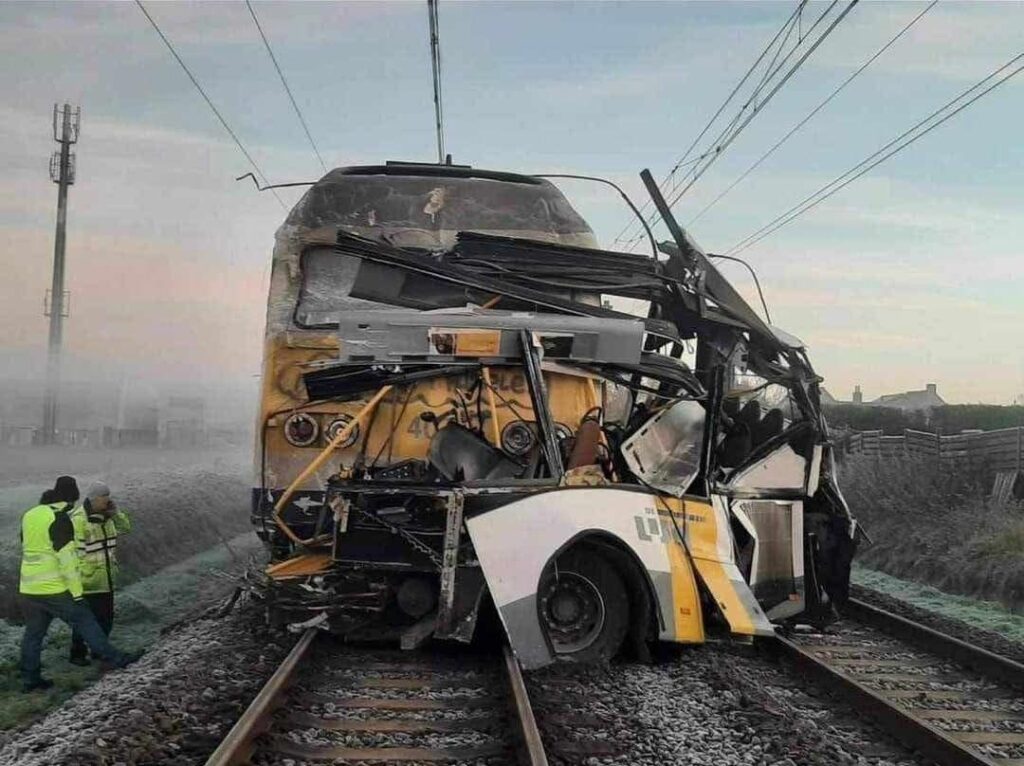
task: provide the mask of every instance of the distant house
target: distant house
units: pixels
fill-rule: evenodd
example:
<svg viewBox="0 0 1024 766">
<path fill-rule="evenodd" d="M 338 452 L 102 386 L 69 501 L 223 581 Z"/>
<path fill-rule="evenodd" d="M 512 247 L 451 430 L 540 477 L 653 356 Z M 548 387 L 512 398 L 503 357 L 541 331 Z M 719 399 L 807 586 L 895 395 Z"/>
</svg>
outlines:
<svg viewBox="0 0 1024 766">
<path fill-rule="evenodd" d="M 909 411 L 922 411 L 947 404 L 937 393 L 937 385 L 929 382 L 923 390 L 883 395 L 871 401 L 865 402 L 860 385 L 855 386 L 850 400 L 838 400 L 824 388 L 820 389 L 821 402 L 825 405 L 863 405 L 869 407 L 884 407 Z"/>
<path fill-rule="evenodd" d="M 901 393 L 883 395 L 872 401 L 870 405 L 894 408 L 906 411 L 920 411 L 943 406 L 947 403 L 937 394 L 937 385 L 929 382 L 923 390 L 910 391 Z"/>
<path fill-rule="evenodd" d="M 861 404 L 863 403 L 863 399 L 860 386 L 856 385 L 851 400 L 841 400 L 834 397 L 826 388 L 822 387 L 819 390 L 820 400 L 823 405 L 828 405 Z"/>
</svg>

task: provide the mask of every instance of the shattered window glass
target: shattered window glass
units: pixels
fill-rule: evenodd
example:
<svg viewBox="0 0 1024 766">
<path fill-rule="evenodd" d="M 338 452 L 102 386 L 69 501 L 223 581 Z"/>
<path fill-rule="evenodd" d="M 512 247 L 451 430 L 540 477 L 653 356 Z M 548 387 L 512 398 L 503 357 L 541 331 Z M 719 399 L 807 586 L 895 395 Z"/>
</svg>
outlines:
<svg viewBox="0 0 1024 766">
<path fill-rule="evenodd" d="M 759 373 L 757 367 L 765 363 L 749 352 L 744 343 L 738 343 L 731 354 L 722 405 L 723 421 L 717 452 L 719 466 L 726 469 L 737 467 L 762 445 L 778 436 L 797 423 L 806 419 L 788 385 L 778 383 Z"/>
<path fill-rule="evenodd" d="M 697 402 L 684 400 L 675 403 L 650 419 L 622 444 L 622 453 L 631 471 L 644 483 L 654 488 L 676 496 L 683 496 L 700 469 L 704 430 L 705 412 L 703 406 Z"/>
<path fill-rule="evenodd" d="M 364 234 L 370 229 L 388 235 L 404 230 L 438 231 L 443 230 L 463 231 L 474 230 L 560 234 L 591 234 L 590 228 L 555 187 L 546 181 L 517 182 L 476 177 L 421 176 L 342 173 L 335 170 L 308 190 L 289 216 L 287 223 L 304 227 L 342 226 Z"/>
<path fill-rule="evenodd" d="M 784 427 L 788 427 L 792 422 L 803 418 L 788 386 L 772 382 L 757 372 L 758 358 L 749 354 L 745 343 L 738 343 L 731 356 L 725 394 L 725 403 L 727 414 L 733 414 L 756 409 L 761 417 L 773 412 L 773 420 L 781 417 Z M 750 422 L 751 428 L 756 424 Z"/>
<path fill-rule="evenodd" d="M 349 310 L 386 309 L 389 305 L 351 297 L 350 293 L 361 263 L 361 259 L 325 249 L 308 251 L 303 260 L 303 281 L 295 316 L 298 324 L 313 326 L 337 323 L 341 312 Z"/>
</svg>

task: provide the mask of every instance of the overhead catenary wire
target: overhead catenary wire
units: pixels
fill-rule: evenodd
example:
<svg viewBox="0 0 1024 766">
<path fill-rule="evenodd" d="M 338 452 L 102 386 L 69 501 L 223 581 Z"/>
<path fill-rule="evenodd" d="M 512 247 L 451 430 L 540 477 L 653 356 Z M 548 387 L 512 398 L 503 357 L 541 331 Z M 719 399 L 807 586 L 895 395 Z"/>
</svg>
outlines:
<svg viewBox="0 0 1024 766">
<path fill-rule="evenodd" d="M 802 34 L 793 47 L 779 60 L 778 54 L 773 58 L 772 63 L 754 90 L 747 98 L 739 111 L 711 143 L 701 156 L 702 161 L 692 166 L 685 176 L 674 183 L 665 195 L 670 208 L 678 204 L 680 200 L 720 157 L 725 151 L 778 93 L 817 49 L 831 34 L 860 1 L 851 0 L 822 32 L 814 37 L 814 31 L 831 13 L 838 4 L 838 0 L 833 0 Z M 627 242 L 626 250 L 632 251 L 643 237 L 633 236 Z M 809 44 L 793 65 L 788 62 L 809 40 Z M 650 225 L 656 223 L 659 217 L 657 211 L 653 211 L 647 220 Z M 769 90 L 765 96 L 761 94 L 765 89 Z M 785 69 L 780 79 L 776 78 Z"/>
<path fill-rule="evenodd" d="M 685 194 L 703 175 L 722 154 L 727 147 L 736 139 L 743 130 L 772 99 L 810 56 L 854 8 L 860 0 L 851 0 L 838 16 L 824 31 L 804 53 L 775 86 L 755 107 L 739 125 L 720 142 L 715 145 L 713 152 L 706 163 L 701 167 L 693 171 L 693 176 L 685 186 L 677 192 L 674 198 L 668 203 L 670 208 L 675 206 Z M 824 17 L 823 13 L 819 20 Z"/>
<path fill-rule="evenodd" d="M 750 247 L 815 207 L 871 170 L 909 146 L 1024 70 L 1024 53 L 1020 53 L 1003 65 L 895 138 L 854 166 L 731 247 L 725 254 L 732 255 Z M 967 97 L 1008 69 L 1012 70 L 965 101 Z"/>
<path fill-rule="evenodd" d="M 661 187 L 666 187 L 675 173 L 681 168 L 699 161 L 702 157 L 698 157 L 688 161 L 689 156 L 703 137 L 711 128 L 715 122 L 762 61 L 774 47 L 780 36 L 792 27 L 794 21 L 802 11 L 808 0 L 800 0 L 796 8 L 764 48 L 729 94 L 662 181 Z M 635 222 L 629 221 L 615 237 L 614 241 L 619 242 Z M 641 213 L 645 212 L 653 203 L 648 199 L 640 208 Z"/>
<path fill-rule="evenodd" d="M 308 141 L 325 174 L 328 169 L 325 163 L 302 112 L 296 101 L 292 91 L 275 55 L 267 37 L 257 16 L 250 0 L 245 0 L 247 7 L 273 65 L 278 74 L 282 84 L 296 114 L 302 126 Z"/>
<path fill-rule="evenodd" d="M 785 65 L 803 43 L 838 4 L 839 0 L 832 0 L 806 31 L 806 36 L 801 36 L 780 62 L 779 57 L 785 49 L 796 23 L 788 30 L 762 76 L 752 92 L 747 96 L 740 109 L 712 141 L 708 148 L 700 155 L 700 161 L 706 160 L 714 161 L 721 152 L 721 144 L 742 119 L 753 104 L 752 115 L 759 111 L 768 101 L 759 99 L 763 90 Z M 697 172 L 696 167 L 691 167 L 687 174 L 680 178 L 675 178 L 670 189 L 663 189 L 663 195 L 667 197 L 675 193 L 688 177 Z"/>
<path fill-rule="evenodd" d="M 747 269 L 752 278 L 760 300 L 765 316 L 767 323 L 771 325 L 771 319 L 770 314 L 759 279 L 756 272 L 750 264 L 744 259 L 730 255 L 714 254 L 709 253 L 707 257 L 710 259 L 720 259 L 741 264 Z"/>
<path fill-rule="evenodd" d="M 738 111 L 696 159 L 680 178 L 674 169 L 659 187 L 666 198 L 673 196 L 686 181 L 697 173 L 699 164 L 709 159 L 712 163 L 721 154 L 723 142 L 753 105 L 752 119 L 768 101 L 759 101 L 762 92 L 796 52 L 837 5 L 839 0 L 833 0 L 807 29 L 798 33 L 798 39 L 781 60 L 778 59 L 786 49 L 792 33 L 802 18 L 804 3 L 800 4 L 752 66 L 751 72 L 755 71 L 758 65 L 778 42 L 777 49 L 753 89 L 745 98 Z M 633 251 L 641 238 L 638 232 L 626 238 L 627 249 Z M 655 224 L 659 217 L 658 211 L 651 211 L 646 219 L 649 225 Z M 720 110 L 701 134 L 706 133 L 721 112 Z M 743 84 L 749 76 L 745 75 L 739 85 Z M 670 208 L 677 201 L 677 197 L 670 202 Z M 737 130 L 746 126 L 748 121 Z"/>
<path fill-rule="evenodd" d="M 140 0 L 135 0 L 137 5 L 160 37 L 172 55 L 186 74 L 211 110 L 253 168 L 257 176 L 262 182 L 264 186 L 271 186 L 266 176 L 221 113 L 217 108 L 166 36 Z M 288 210 L 287 206 L 280 197 L 274 188 L 270 190 L 283 209 Z"/>
<path fill-rule="evenodd" d="M 777 60 L 778 56 L 792 32 L 793 26 L 809 0 L 800 0 L 797 7 L 751 65 L 701 131 L 687 149 L 681 158 L 670 171 L 662 186 L 675 174 L 686 161 L 690 154 L 746 82 L 757 67 L 772 49 L 781 36 L 785 33 L 782 42 L 772 60 L 766 69 L 758 88 L 762 87 L 768 75 L 772 70 Z"/>
<path fill-rule="evenodd" d="M 929 4 L 831 92 L 828 96 L 795 125 L 751 165 L 735 180 L 686 223 L 688 227 L 701 218 L 711 209 L 741 183 L 847 87 L 854 80 L 893 45 L 936 5 L 940 0 L 932 0 Z"/>
</svg>

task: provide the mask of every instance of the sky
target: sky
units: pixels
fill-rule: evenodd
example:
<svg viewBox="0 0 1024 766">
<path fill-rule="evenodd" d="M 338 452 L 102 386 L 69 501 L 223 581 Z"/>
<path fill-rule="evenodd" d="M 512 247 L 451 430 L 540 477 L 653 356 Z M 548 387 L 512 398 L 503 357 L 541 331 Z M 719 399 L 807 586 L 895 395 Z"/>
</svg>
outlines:
<svg viewBox="0 0 1024 766">
<path fill-rule="evenodd" d="M 71 311 L 66 333 L 68 376 L 118 375 L 252 388 L 258 375 L 272 237 L 285 212 L 274 197 L 234 178 L 252 170 L 134 3 L 0 3 L 0 186 L 0 377 L 40 377 L 47 332 L 42 306 L 52 264 L 56 187 L 48 178 L 53 103 L 66 101 L 83 109 L 76 182 L 70 193 L 67 256 Z M 810 212 L 741 254 L 758 270 L 774 323 L 804 340 L 827 389 L 842 399 L 859 383 L 866 399 L 935 382 L 948 402 L 1009 403 L 1024 392 L 1024 277 L 1020 266 L 1024 224 L 1024 73 Z M 615 179 L 639 204 L 645 199 L 639 170 L 665 176 L 795 6 L 795 2 L 647 3 L 440 2 L 446 144 L 457 163 L 528 173 L 571 172 Z M 941 1 L 758 170 L 687 230 L 709 252 L 725 250 L 1024 50 L 1024 3 Z M 426 3 L 312 3 L 258 2 L 255 9 L 328 166 L 436 159 Z M 272 183 L 314 180 L 322 173 L 243 2 L 152 3 L 146 6 Z M 927 4 L 863 1 L 853 10 L 674 209 L 684 225 Z M 573 181 L 559 184 L 608 247 L 629 219 L 628 209 L 605 188 Z M 744 270 L 728 264 L 724 270 L 751 301 L 757 300 Z M 302 192 L 284 188 L 279 195 L 289 207 Z M 815 18 L 826 4 L 810 2 L 804 17 Z"/>
</svg>

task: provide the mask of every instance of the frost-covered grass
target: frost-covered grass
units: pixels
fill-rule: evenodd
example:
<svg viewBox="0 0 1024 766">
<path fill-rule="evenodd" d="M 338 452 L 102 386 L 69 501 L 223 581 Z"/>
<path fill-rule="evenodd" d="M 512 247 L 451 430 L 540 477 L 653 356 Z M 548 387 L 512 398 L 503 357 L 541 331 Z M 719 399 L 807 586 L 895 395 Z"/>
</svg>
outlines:
<svg viewBox="0 0 1024 766">
<path fill-rule="evenodd" d="M 936 588 L 897 578 L 877 571 L 855 566 L 852 573 L 852 581 L 857 584 L 875 590 L 912 605 L 946 617 L 959 620 L 981 629 L 997 633 L 1011 639 L 1024 643 L 1024 615 L 1015 614 L 999 603 L 945 593 Z"/>
<path fill-rule="evenodd" d="M 26 473 L 23 482 L 14 481 L 11 465 L 0 466 L 0 618 L 11 618 L 15 613 L 20 553 L 18 530 L 22 513 L 37 502 L 40 495 L 60 472 L 75 475 L 83 492 L 94 478 L 106 479 L 119 505 L 132 516 L 133 530 L 118 546 L 122 583 L 130 583 L 249 530 L 250 471 L 247 453 L 238 451 L 222 454 L 153 450 L 140 452 L 113 450 L 94 452 L 65 450 L 52 455 L 44 449 L 38 461 L 22 466 Z M 14 455 L 25 461 L 33 454 L 30 450 L 13 453 L 0 451 L 0 460 Z M 41 469 L 49 470 L 44 478 Z"/>
<path fill-rule="evenodd" d="M 1024 506 L 1020 502 L 1000 507 L 988 500 L 992 478 L 979 472 L 938 463 L 935 459 L 849 457 L 840 470 L 840 484 L 852 510 L 874 542 L 861 547 L 858 557 L 862 565 L 950 592 L 967 595 L 979 600 L 1000 602 L 1014 610 L 1024 610 Z"/>
<path fill-rule="evenodd" d="M 131 650 L 144 649 L 158 639 L 161 628 L 175 622 L 228 590 L 230 584 L 224 572 L 250 556 L 260 554 L 260 545 L 254 534 L 246 533 L 231 539 L 229 548 L 219 545 L 127 586 L 116 595 L 115 625 L 111 640 L 120 648 Z M 96 667 L 81 668 L 67 662 L 71 634 L 63 623 L 56 622 L 51 626 L 43 653 L 43 672 L 56 686 L 45 692 L 22 693 L 18 665 L 22 627 L 0 619 L 0 729 L 8 729 L 36 716 L 57 705 L 98 678 L 100 673 Z"/>
</svg>

